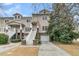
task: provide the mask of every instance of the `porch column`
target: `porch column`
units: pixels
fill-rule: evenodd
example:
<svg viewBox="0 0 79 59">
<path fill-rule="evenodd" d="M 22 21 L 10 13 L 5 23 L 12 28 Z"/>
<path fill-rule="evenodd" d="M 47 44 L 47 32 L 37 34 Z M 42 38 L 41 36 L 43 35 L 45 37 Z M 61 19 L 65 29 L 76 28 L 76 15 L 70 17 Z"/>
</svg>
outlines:
<svg viewBox="0 0 79 59">
<path fill-rule="evenodd" d="M 17 27 L 16 30 L 16 40 L 18 35 Z"/>
<path fill-rule="evenodd" d="M 32 27 L 32 24 L 30 24 L 30 29 L 34 29 Z"/>
<path fill-rule="evenodd" d="M 8 26 L 6 24 L 6 34 L 8 31 Z M 8 43 L 10 43 L 10 38 L 8 38 Z"/>
<path fill-rule="evenodd" d="M 20 38 L 22 41 L 22 24 L 20 24 Z"/>
<path fill-rule="evenodd" d="M 40 35 L 39 30 L 39 26 L 37 24 L 37 44 L 39 44 L 40 40 Z"/>
</svg>

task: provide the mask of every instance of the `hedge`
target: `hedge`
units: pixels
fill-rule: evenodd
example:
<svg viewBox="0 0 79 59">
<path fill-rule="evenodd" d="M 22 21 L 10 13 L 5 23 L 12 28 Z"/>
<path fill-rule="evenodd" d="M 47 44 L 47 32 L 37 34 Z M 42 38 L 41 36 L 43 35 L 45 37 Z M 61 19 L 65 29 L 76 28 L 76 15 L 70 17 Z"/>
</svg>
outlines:
<svg viewBox="0 0 79 59">
<path fill-rule="evenodd" d="M 8 43 L 8 39 L 9 37 L 5 34 L 0 33 L 0 44 L 7 44 Z"/>
</svg>

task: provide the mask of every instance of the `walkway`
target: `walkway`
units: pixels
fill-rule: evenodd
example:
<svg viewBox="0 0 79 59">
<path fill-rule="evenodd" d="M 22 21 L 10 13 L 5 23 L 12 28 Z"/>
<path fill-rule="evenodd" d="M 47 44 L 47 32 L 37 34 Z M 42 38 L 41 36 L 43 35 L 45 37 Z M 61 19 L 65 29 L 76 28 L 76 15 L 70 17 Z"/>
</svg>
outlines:
<svg viewBox="0 0 79 59">
<path fill-rule="evenodd" d="M 0 52 L 3 52 L 16 47 L 20 45 L 20 43 L 12 43 L 5 45 L 1 45 L 0 48 Z"/>
<path fill-rule="evenodd" d="M 0 46 L 0 52 L 6 51 L 10 49 L 14 48 L 13 51 L 15 51 L 15 47 L 18 47 L 18 45 L 21 49 L 21 47 L 26 48 L 24 47 L 29 48 L 30 47 L 35 48 L 33 47 L 39 48 L 38 55 L 39 56 L 71 56 L 69 54 L 62 49 L 59 48 L 54 45 L 55 44 L 50 43 L 46 43 L 42 44 L 39 46 L 33 46 L 35 47 L 31 46 L 24 46 L 19 44 L 21 43 L 10 43 L 12 44 L 4 45 Z M 20 50 L 19 53 L 21 52 L 22 53 Z M 18 50 L 18 49 L 17 48 L 17 50 Z M 30 50 L 29 49 L 29 51 L 30 51 Z M 12 51 L 12 53 L 13 53 L 13 52 Z"/>
<path fill-rule="evenodd" d="M 69 54 L 62 49 L 58 48 L 58 47 L 51 43 L 46 43 L 48 44 L 43 44 L 39 47 L 39 51 L 38 56 L 69 56 Z"/>
</svg>

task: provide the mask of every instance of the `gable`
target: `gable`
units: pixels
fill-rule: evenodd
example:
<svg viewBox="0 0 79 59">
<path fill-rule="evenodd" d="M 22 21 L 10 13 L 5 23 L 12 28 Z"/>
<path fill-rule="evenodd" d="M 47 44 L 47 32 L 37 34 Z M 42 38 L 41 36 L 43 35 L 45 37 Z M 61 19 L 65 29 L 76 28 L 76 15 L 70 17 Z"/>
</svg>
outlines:
<svg viewBox="0 0 79 59">
<path fill-rule="evenodd" d="M 17 25 L 22 24 L 17 21 L 12 20 L 12 21 L 7 22 L 8 25 Z"/>
<path fill-rule="evenodd" d="M 42 10 L 38 13 L 44 14 L 48 14 L 50 12 L 48 10 L 44 9 Z"/>
</svg>

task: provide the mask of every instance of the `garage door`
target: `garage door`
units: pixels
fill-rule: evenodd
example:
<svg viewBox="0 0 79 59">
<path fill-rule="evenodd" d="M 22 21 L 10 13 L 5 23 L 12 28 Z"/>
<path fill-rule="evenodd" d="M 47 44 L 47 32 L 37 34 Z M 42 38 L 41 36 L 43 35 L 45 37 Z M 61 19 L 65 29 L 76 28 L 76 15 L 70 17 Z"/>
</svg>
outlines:
<svg viewBox="0 0 79 59">
<path fill-rule="evenodd" d="M 49 42 L 49 36 L 45 35 L 41 35 L 41 43 L 44 44 Z"/>
</svg>

